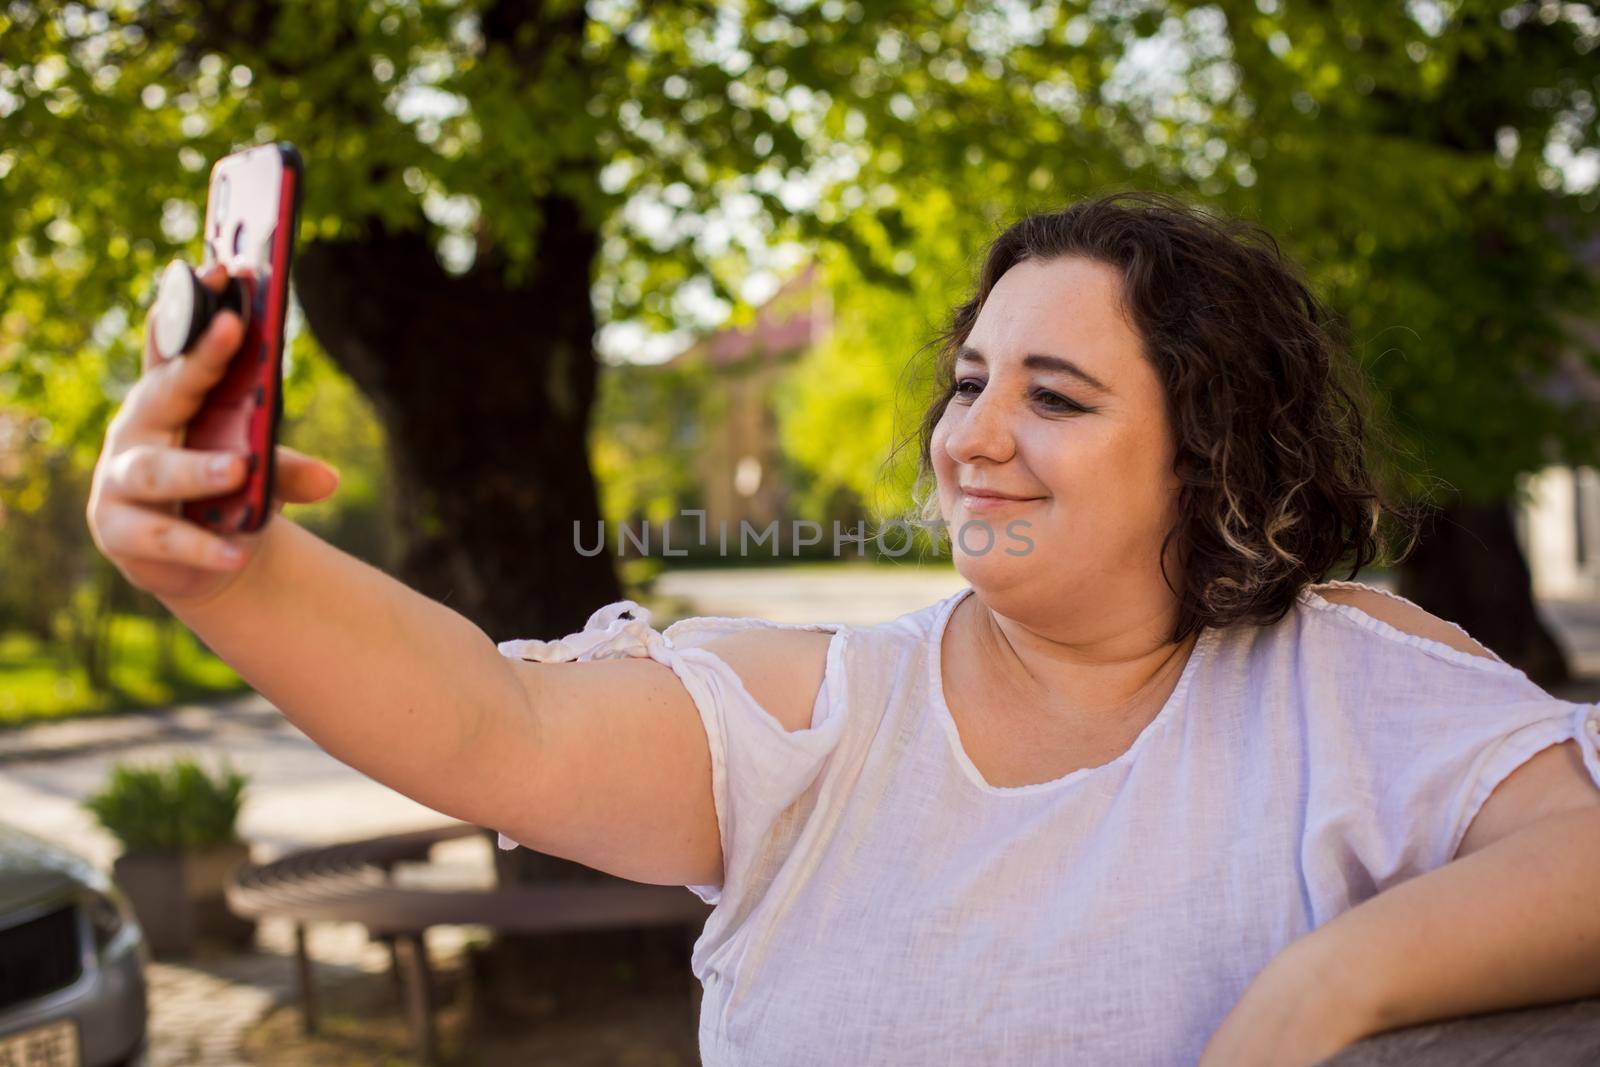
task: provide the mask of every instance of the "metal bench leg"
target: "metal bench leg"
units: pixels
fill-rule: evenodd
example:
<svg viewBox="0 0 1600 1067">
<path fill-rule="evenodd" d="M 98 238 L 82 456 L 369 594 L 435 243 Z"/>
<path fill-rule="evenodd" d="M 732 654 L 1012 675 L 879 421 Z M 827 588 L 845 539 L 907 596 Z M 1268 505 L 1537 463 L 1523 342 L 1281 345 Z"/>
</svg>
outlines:
<svg viewBox="0 0 1600 1067">
<path fill-rule="evenodd" d="M 396 998 L 403 1006 L 405 1002 L 405 985 L 401 960 L 396 938 L 390 935 L 377 935 L 377 939 L 382 941 L 387 948 L 390 960 L 389 975 L 392 982 Z"/>
<path fill-rule="evenodd" d="M 295 923 L 295 952 L 298 987 L 302 1011 L 303 1030 L 306 1035 L 316 1035 L 319 1026 L 316 988 L 312 963 L 309 955 L 306 926 L 302 923 Z"/>
<path fill-rule="evenodd" d="M 437 1062 L 437 1039 L 434 1016 L 434 1003 L 432 975 L 423 934 L 419 933 L 400 935 L 395 938 L 394 944 L 404 978 L 406 1008 L 415 1054 L 422 1063 Z"/>
</svg>

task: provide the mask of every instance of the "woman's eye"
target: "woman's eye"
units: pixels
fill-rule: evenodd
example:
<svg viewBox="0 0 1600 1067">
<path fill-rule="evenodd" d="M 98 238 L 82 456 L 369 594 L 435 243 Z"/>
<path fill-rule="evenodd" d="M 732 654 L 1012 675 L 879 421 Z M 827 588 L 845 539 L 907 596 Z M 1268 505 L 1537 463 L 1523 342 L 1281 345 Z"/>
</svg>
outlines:
<svg viewBox="0 0 1600 1067">
<path fill-rule="evenodd" d="M 1039 389 L 1030 394 L 1043 408 L 1056 413 L 1085 413 L 1093 410 L 1068 398 L 1047 390 Z M 982 390 L 984 383 L 977 379 L 965 378 L 955 382 L 952 388 L 953 397 L 962 398 L 969 403 Z"/>
<path fill-rule="evenodd" d="M 1035 397 L 1046 407 L 1053 410 L 1081 412 L 1087 410 L 1083 405 L 1054 393 L 1044 390 L 1040 390 L 1035 393 Z"/>
</svg>

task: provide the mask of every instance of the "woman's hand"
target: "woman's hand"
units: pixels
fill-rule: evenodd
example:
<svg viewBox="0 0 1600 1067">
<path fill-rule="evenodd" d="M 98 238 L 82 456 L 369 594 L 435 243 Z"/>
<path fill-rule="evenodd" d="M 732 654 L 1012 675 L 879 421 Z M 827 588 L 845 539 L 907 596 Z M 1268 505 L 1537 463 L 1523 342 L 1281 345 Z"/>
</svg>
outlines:
<svg viewBox="0 0 1600 1067">
<path fill-rule="evenodd" d="M 179 446 L 184 427 L 199 410 L 208 391 L 222 379 L 243 338 L 243 324 L 237 315 L 227 310 L 216 315 L 189 354 L 165 360 L 156 353 L 151 337 L 152 321 L 147 316 L 142 375 L 111 422 L 93 476 L 86 517 L 95 545 L 133 585 L 167 601 L 200 601 L 216 596 L 245 570 L 254 557 L 262 532 L 219 535 L 181 517 L 181 501 L 212 497 L 236 489 L 247 475 L 243 453 L 204 452 Z M 332 495 L 339 477 L 329 465 L 281 445 L 275 454 L 276 470 L 272 514 L 287 502 L 312 503 Z M 218 263 L 201 279 L 211 290 L 220 292 L 227 279 L 226 269 Z M 218 458 L 226 464 L 220 473 L 211 464 Z"/>
<path fill-rule="evenodd" d="M 1199 1067 L 1312 1067 L 1352 1044 L 1381 1030 L 1375 1010 L 1361 997 L 1359 979 L 1348 960 L 1330 958 L 1313 934 L 1290 945 L 1261 971 L 1211 1037 L 1199 1061 Z"/>
</svg>

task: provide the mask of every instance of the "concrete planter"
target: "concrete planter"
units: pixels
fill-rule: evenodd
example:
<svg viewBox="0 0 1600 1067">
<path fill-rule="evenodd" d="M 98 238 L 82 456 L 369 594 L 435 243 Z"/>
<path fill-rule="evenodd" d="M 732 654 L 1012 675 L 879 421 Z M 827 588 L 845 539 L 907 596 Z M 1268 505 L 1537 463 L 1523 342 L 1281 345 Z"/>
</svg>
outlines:
<svg viewBox="0 0 1600 1067">
<path fill-rule="evenodd" d="M 202 851 L 190 852 L 141 851 L 122 854 L 113 864 L 113 879 L 130 901 L 153 953 L 166 956 L 189 956 L 201 942 L 239 949 L 252 944 L 256 923 L 236 916 L 225 906 L 224 893 L 225 882 L 235 867 L 249 860 L 248 846 L 240 841 Z"/>
</svg>

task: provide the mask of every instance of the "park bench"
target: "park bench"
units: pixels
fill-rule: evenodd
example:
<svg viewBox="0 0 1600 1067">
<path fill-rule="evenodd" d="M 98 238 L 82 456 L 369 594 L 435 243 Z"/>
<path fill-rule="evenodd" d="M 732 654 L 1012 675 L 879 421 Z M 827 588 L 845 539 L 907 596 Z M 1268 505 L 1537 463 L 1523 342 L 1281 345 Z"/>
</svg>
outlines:
<svg viewBox="0 0 1600 1067">
<path fill-rule="evenodd" d="M 294 852 L 264 865 L 244 864 L 235 871 L 226 890 L 227 905 L 237 914 L 248 918 L 282 917 L 293 921 L 298 993 L 306 1032 L 316 1033 L 318 1022 L 317 997 L 307 942 L 307 926 L 317 922 L 357 922 L 366 926 L 370 935 L 389 944 L 417 1057 L 427 1063 L 436 1058 L 435 988 L 424 936 L 429 927 L 447 925 L 483 925 L 501 933 L 532 934 L 685 925 L 696 939 L 711 908 L 684 888 L 628 882 L 515 885 L 480 890 L 434 889 L 397 885 L 392 874 L 399 863 L 425 862 L 435 844 L 485 832 L 469 823 L 454 823 L 426 830 L 389 835 Z M 698 1005 L 699 981 L 692 978 L 691 1000 Z"/>
</svg>

